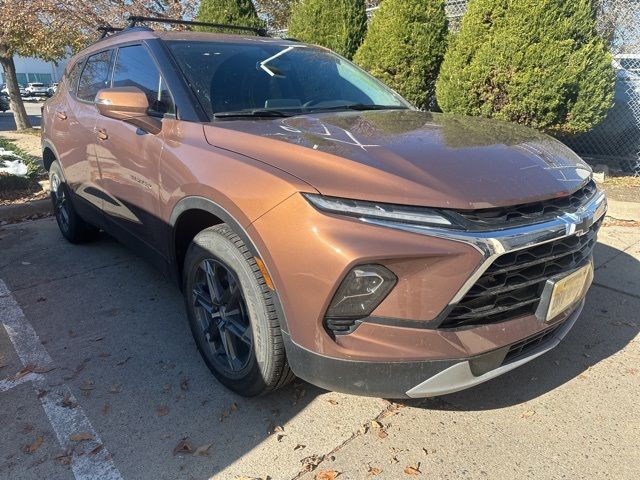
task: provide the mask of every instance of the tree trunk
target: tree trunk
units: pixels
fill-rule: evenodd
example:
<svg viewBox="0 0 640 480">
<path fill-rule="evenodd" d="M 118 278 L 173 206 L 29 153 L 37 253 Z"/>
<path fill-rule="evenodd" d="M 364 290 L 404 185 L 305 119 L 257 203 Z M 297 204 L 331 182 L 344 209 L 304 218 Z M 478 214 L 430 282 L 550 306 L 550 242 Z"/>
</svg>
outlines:
<svg viewBox="0 0 640 480">
<path fill-rule="evenodd" d="M 17 80 L 15 65 L 12 56 L 0 56 L 0 64 L 3 68 L 11 105 L 11 109 L 13 112 L 17 130 L 22 130 L 32 128 L 24 106 L 23 100 L 19 90 L 19 86 Z"/>
</svg>

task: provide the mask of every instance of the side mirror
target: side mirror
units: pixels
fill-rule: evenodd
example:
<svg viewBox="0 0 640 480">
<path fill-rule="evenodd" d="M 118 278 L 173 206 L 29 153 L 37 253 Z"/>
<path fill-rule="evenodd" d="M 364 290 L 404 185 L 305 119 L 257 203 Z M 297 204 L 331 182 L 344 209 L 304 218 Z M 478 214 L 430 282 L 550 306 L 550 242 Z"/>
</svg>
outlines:
<svg viewBox="0 0 640 480">
<path fill-rule="evenodd" d="M 146 94 L 140 89 L 136 87 L 115 87 L 100 90 L 97 94 L 94 102 L 101 115 L 111 118 L 129 123 L 143 130 L 153 134 L 159 133 L 161 129 L 161 119 L 148 115 L 149 105 Z"/>
</svg>

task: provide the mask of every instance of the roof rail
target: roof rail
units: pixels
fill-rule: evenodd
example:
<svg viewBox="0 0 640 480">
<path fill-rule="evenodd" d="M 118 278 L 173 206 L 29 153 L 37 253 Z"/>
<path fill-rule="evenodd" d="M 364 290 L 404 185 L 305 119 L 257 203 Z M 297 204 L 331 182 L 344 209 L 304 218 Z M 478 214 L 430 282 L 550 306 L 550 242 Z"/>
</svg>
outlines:
<svg viewBox="0 0 640 480">
<path fill-rule="evenodd" d="M 122 31 L 124 29 L 119 27 L 114 27 L 107 25 L 103 26 L 100 26 L 96 29 L 103 34 L 98 38 L 101 39 L 105 38 L 108 34 Z"/>
<path fill-rule="evenodd" d="M 205 22 L 166 18 L 137 16 L 131 16 L 128 20 L 130 21 L 128 28 L 136 27 L 139 23 L 152 22 L 172 24 L 192 26 L 198 26 L 216 28 L 240 31 L 251 32 L 259 36 L 266 37 L 268 36 L 266 29 L 257 27 L 253 27 L 224 24 L 220 24 Z"/>
</svg>

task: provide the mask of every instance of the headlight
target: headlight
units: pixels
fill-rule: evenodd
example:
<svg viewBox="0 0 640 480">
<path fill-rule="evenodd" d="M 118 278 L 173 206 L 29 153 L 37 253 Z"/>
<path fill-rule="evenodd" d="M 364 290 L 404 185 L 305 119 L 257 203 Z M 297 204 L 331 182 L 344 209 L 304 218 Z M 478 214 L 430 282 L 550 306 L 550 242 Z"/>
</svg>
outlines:
<svg viewBox="0 0 640 480">
<path fill-rule="evenodd" d="M 378 219 L 393 220 L 401 222 L 444 227 L 454 227 L 454 223 L 444 215 L 434 210 L 428 208 L 378 203 L 324 196 L 315 194 L 304 193 L 303 195 L 310 203 L 321 211 L 363 218 L 373 218 Z"/>
</svg>

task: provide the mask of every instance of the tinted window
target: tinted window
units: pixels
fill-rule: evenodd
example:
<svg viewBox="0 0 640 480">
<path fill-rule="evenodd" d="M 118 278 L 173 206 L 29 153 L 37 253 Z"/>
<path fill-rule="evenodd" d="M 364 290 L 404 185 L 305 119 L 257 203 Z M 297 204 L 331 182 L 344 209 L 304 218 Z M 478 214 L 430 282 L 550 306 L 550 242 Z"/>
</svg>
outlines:
<svg viewBox="0 0 640 480">
<path fill-rule="evenodd" d="M 79 99 L 93 102 L 98 91 L 109 86 L 109 79 L 111 59 L 113 51 L 106 51 L 90 56 L 87 61 L 80 77 L 77 95 Z"/>
<path fill-rule="evenodd" d="M 147 96 L 151 114 L 157 114 L 174 113 L 174 108 L 171 96 L 152 58 L 144 46 L 138 45 L 119 48 L 115 66 L 112 87 L 136 87 L 142 90 Z"/>
<path fill-rule="evenodd" d="M 221 112 L 266 108 L 296 110 L 303 113 L 312 107 L 319 109 L 354 104 L 369 104 L 407 108 L 408 104 L 400 97 L 377 80 L 346 60 L 322 49 L 303 45 L 293 45 L 232 43 L 196 42 L 176 41 L 168 43 L 189 84 L 209 114 Z"/>
</svg>

